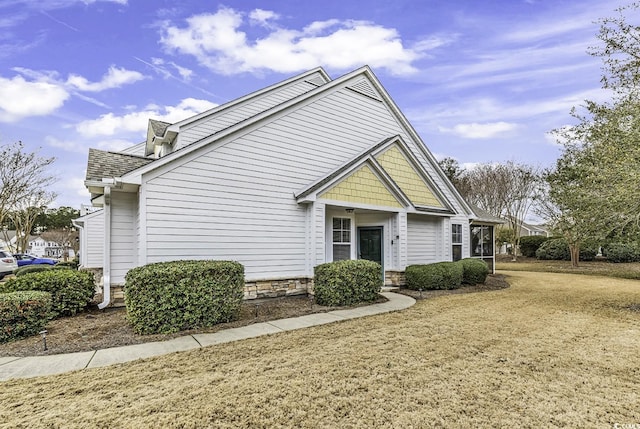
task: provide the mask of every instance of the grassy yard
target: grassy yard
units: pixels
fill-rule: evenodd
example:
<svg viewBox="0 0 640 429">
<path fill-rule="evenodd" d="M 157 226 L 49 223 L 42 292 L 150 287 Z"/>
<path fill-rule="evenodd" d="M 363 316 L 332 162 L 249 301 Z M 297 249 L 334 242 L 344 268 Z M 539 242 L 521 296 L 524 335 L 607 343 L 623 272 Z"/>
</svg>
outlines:
<svg viewBox="0 0 640 429">
<path fill-rule="evenodd" d="M 74 427 L 289 428 L 400 428 L 503 427 L 526 428 L 570 427 L 611 428 L 615 424 L 640 424 L 640 281 L 565 274 L 507 272 L 512 288 L 492 292 L 446 296 L 420 301 L 409 310 L 165 356 L 111 367 L 36 379 L 18 380 L 0 383 L 0 428 Z"/>
<path fill-rule="evenodd" d="M 580 261 L 578 267 L 572 267 L 570 261 L 540 260 L 533 258 L 518 257 L 517 262 L 511 262 L 510 257 L 501 256 L 496 262 L 496 270 L 526 271 L 566 273 L 592 275 L 601 275 L 605 276 L 640 280 L 640 263 L 612 263 L 604 261 Z"/>
</svg>

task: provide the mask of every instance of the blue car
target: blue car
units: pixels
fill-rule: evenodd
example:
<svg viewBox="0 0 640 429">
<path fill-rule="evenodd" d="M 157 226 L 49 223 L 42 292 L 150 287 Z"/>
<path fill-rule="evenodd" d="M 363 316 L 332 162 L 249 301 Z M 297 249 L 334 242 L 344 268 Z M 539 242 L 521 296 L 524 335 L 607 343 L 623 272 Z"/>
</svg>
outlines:
<svg viewBox="0 0 640 429">
<path fill-rule="evenodd" d="M 39 258 L 31 255 L 25 254 L 13 254 L 13 256 L 16 260 L 18 267 L 29 265 L 44 264 L 53 265 L 57 264 L 55 260 L 47 258 Z"/>
</svg>

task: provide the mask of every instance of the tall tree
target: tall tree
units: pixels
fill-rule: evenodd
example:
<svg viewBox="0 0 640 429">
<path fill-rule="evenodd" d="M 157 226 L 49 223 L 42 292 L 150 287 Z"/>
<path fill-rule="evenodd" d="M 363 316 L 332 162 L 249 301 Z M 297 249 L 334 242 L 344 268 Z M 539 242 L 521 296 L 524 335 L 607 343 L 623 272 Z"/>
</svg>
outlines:
<svg viewBox="0 0 640 429">
<path fill-rule="evenodd" d="M 40 157 L 37 152 L 30 152 L 26 151 L 22 142 L 18 142 L 0 146 L 0 225 L 4 225 L 9 212 L 13 210 L 20 201 L 32 195 L 45 189 L 55 181 L 54 177 L 47 172 L 48 166 L 54 162 L 54 158 Z"/>
<path fill-rule="evenodd" d="M 548 175 L 550 203 L 559 209 L 555 219 L 556 227 L 569 239 L 573 265 L 577 265 L 580 246 L 587 239 L 601 239 L 609 235 L 637 234 L 640 230 L 640 120 L 639 88 L 640 76 L 640 26 L 626 22 L 625 12 L 639 10 L 638 3 L 617 10 L 619 17 L 602 19 L 598 37 L 603 45 L 591 49 L 590 54 L 603 58 L 605 72 L 601 80 L 604 88 L 613 90 L 613 100 L 604 104 L 586 100 L 585 113 L 579 115 L 574 107 L 572 113 L 577 120 L 575 125 L 554 131 L 564 143 L 564 150 L 553 171 Z"/>
<path fill-rule="evenodd" d="M 16 247 L 18 252 L 26 252 L 28 247 L 29 237 L 37 218 L 55 198 L 55 194 L 42 190 L 27 196 L 15 204 L 14 210 L 8 213 L 8 217 L 13 223 L 16 233 Z"/>
<path fill-rule="evenodd" d="M 73 228 L 72 220 L 80 216 L 80 211 L 71 207 L 63 206 L 64 207 L 52 208 L 47 209 L 38 215 L 35 225 L 34 225 L 39 232 L 58 229 L 69 228 Z"/>
</svg>

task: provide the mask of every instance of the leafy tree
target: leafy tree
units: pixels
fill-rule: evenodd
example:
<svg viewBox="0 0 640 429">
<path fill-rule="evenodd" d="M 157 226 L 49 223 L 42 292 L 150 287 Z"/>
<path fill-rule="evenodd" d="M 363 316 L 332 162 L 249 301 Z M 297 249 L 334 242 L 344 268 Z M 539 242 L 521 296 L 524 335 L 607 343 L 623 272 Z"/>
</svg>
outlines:
<svg viewBox="0 0 640 429">
<path fill-rule="evenodd" d="M 54 230 L 66 228 L 73 228 L 72 220 L 80 216 L 80 211 L 71 207 L 63 206 L 64 207 L 46 209 L 38 215 L 34 227 L 40 232 L 50 230 Z"/>
<path fill-rule="evenodd" d="M 569 243 L 573 265 L 577 267 L 580 247 L 587 239 L 603 239 L 608 236 L 636 234 L 640 231 L 640 121 L 640 108 L 638 83 L 640 78 L 640 27 L 627 22 L 624 11 L 640 9 L 638 3 L 618 9 L 619 17 L 602 19 L 598 37 L 604 45 L 592 48 L 590 54 L 603 58 L 605 72 L 601 80 L 604 88 L 613 90 L 613 100 L 605 103 L 586 102 L 584 114 L 578 114 L 574 107 L 572 112 L 578 124 L 553 131 L 564 144 L 564 150 L 553 171 L 548 173 L 550 213 L 555 207 L 554 225 L 565 237 Z"/>
<path fill-rule="evenodd" d="M 460 165 L 458 161 L 451 157 L 447 157 L 437 162 L 447 177 L 462 196 L 466 198 L 466 195 L 470 193 L 469 184 L 466 175 L 465 169 Z"/>
</svg>

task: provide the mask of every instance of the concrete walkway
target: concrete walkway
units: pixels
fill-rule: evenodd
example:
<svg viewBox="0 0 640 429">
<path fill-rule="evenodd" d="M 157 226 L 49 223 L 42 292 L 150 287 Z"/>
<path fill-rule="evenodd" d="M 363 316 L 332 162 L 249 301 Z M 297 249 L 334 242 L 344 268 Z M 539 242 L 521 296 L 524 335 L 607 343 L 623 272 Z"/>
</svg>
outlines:
<svg viewBox="0 0 640 429">
<path fill-rule="evenodd" d="M 253 324 L 206 334 L 195 334 L 164 341 L 139 344 L 78 353 L 25 357 L 0 357 L 0 382 L 15 378 L 25 378 L 57 374 L 88 368 L 94 368 L 177 352 L 189 350 L 298 329 L 405 309 L 416 303 L 413 298 L 396 293 L 382 292 L 383 296 L 387 298 L 389 302 L 343 310 L 339 310 Z"/>
</svg>

